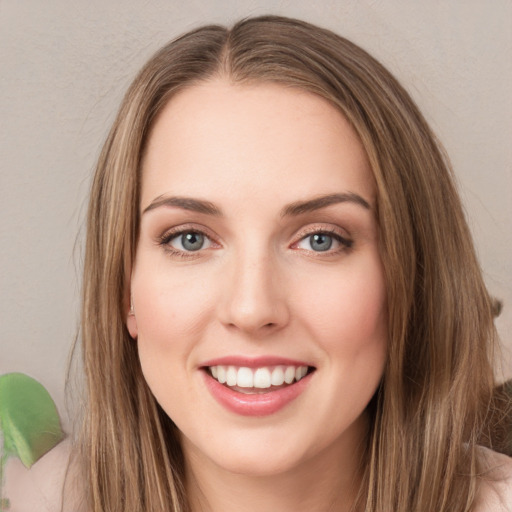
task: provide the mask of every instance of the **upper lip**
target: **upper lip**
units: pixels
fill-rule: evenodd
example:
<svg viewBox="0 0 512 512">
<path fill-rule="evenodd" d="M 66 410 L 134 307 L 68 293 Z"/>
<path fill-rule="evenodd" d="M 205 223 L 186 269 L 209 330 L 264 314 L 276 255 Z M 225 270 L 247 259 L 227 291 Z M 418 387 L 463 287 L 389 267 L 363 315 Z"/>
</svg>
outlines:
<svg viewBox="0 0 512 512">
<path fill-rule="evenodd" d="M 225 356 L 209 360 L 202 363 L 199 367 L 208 367 L 221 365 L 253 368 L 257 368 L 269 366 L 312 366 L 308 362 L 277 356 L 262 356 L 256 357 L 238 356 L 235 355 L 231 356 Z"/>
</svg>

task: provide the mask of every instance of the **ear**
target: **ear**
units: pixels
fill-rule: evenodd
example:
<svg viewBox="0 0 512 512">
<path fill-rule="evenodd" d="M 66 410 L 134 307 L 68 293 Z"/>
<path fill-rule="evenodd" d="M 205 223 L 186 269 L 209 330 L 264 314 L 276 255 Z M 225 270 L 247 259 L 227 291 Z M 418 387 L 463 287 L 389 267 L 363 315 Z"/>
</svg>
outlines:
<svg viewBox="0 0 512 512">
<path fill-rule="evenodd" d="M 136 339 L 138 335 L 138 331 L 136 318 L 132 299 L 130 298 L 129 308 L 127 313 L 126 320 L 127 329 L 128 329 L 130 336 L 134 339 Z"/>
</svg>

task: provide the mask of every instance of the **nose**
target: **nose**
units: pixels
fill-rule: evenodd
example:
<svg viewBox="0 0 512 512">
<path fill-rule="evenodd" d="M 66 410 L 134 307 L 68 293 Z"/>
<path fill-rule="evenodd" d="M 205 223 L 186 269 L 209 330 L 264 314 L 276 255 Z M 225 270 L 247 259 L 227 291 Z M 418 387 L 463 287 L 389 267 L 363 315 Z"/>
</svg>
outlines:
<svg viewBox="0 0 512 512">
<path fill-rule="evenodd" d="M 226 272 L 226 278 L 221 301 L 219 305 L 219 314 L 221 322 L 230 328 L 255 336 L 264 336 L 282 328 L 289 322 L 289 310 L 286 292 L 286 287 L 276 261 L 271 256 L 263 254 L 259 256 L 254 254 L 238 257 Z"/>
</svg>

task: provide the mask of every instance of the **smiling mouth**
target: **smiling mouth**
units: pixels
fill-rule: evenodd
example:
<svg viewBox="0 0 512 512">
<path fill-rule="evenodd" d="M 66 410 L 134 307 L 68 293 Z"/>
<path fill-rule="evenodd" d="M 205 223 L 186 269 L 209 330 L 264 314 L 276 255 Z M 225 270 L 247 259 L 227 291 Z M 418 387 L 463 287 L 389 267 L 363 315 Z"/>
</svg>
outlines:
<svg viewBox="0 0 512 512">
<path fill-rule="evenodd" d="M 268 393 L 288 387 L 301 380 L 306 376 L 313 372 L 316 368 L 309 366 L 281 365 L 252 368 L 241 366 L 225 365 L 205 366 L 204 370 L 215 380 L 226 387 L 234 391 L 245 394 L 259 394 Z"/>
</svg>

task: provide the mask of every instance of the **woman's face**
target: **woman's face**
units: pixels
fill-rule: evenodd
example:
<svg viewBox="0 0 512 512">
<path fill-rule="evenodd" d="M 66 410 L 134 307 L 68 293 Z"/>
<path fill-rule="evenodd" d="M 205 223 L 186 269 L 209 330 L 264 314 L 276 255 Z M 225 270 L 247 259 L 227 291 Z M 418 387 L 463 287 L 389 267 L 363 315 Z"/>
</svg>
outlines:
<svg viewBox="0 0 512 512">
<path fill-rule="evenodd" d="M 387 346 L 386 295 L 375 216 L 375 185 L 364 150 L 345 118 L 324 100 L 309 93 L 272 84 L 232 85 L 220 79 L 188 88 L 175 96 L 160 114 L 152 130 L 143 162 L 140 236 L 130 285 L 135 314 L 126 316 L 129 331 L 137 341 L 143 373 L 156 399 L 180 430 L 185 458 L 225 470 L 260 475 L 289 471 L 314 458 L 347 456 L 365 435 L 364 411 L 382 376 Z"/>
</svg>

